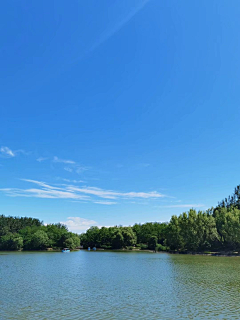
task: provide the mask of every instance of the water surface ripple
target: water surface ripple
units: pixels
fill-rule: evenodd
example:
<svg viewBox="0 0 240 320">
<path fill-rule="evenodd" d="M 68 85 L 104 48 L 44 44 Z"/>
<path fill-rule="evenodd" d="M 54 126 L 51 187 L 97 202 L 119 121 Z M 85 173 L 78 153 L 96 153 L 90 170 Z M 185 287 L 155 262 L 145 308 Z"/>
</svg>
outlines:
<svg viewBox="0 0 240 320">
<path fill-rule="evenodd" d="M 240 319 L 240 258 L 228 257 L 216 257 L 124 252 L 92 252 L 80 251 L 67 254 L 59 253 L 0 253 L 0 319 L 24 320 L 47 319 L 51 320 L 68 319 L 98 320 L 147 319 Z"/>
</svg>

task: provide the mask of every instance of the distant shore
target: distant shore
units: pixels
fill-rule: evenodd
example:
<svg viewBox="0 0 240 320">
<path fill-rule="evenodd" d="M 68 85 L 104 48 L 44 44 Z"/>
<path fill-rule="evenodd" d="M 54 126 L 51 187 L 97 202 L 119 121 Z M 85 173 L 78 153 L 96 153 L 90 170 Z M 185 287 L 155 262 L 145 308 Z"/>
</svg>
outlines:
<svg viewBox="0 0 240 320">
<path fill-rule="evenodd" d="M 101 252 L 99 251 L 110 252 L 130 252 L 151 253 L 155 253 L 162 254 L 164 253 L 176 255 L 188 255 L 197 256 L 195 255 L 204 256 L 227 257 L 240 257 L 240 252 L 188 252 L 184 252 L 178 251 L 180 252 L 172 251 L 156 251 L 147 249 L 143 250 L 139 249 L 131 249 L 133 250 L 125 249 L 106 249 L 98 248 L 95 250 L 91 249 L 90 251 L 96 252 L 95 251 Z M 0 250 L 0 254 L 4 254 L 4 252 L 19 252 L 28 253 L 28 252 L 32 253 L 37 252 L 41 253 L 48 252 L 57 252 L 61 253 L 62 249 L 55 249 L 49 248 L 51 249 L 39 250 Z M 76 249 L 72 249 L 71 252 L 84 251 L 88 251 L 88 249 L 86 248 L 78 248 Z"/>
<path fill-rule="evenodd" d="M 168 250 L 169 251 L 158 251 L 146 249 L 147 250 L 142 250 L 137 248 L 135 249 L 130 250 L 128 249 L 107 249 L 97 248 L 96 251 L 116 252 L 140 252 L 159 253 L 164 253 L 182 255 L 194 255 L 209 256 L 213 256 L 232 257 L 240 257 L 240 252 L 233 252 L 229 251 L 223 252 L 190 252 L 178 251 L 180 252 Z M 80 250 L 88 251 L 88 249 L 86 248 L 81 248 Z M 90 251 L 95 251 L 91 249 Z"/>
</svg>

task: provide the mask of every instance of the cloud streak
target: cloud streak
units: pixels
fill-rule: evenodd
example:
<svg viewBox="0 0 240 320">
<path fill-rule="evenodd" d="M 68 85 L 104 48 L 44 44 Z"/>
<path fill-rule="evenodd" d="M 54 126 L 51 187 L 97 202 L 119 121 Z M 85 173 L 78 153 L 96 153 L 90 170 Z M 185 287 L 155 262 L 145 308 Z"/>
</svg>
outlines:
<svg viewBox="0 0 240 320">
<path fill-rule="evenodd" d="M 112 205 L 117 204 L 117 202 L 107 201 L 95 201 L 93 202 L 97 204 L 108 205 Z"/>
<path fill-rule="evenodd" d="M 82 166 L 78 163 L 72 160 L 68 160 L 59 158 L 56 156 L 55 155 L 52 161 L 55 163 L 62 163 L 68 165 L 63 168 L 64 170 L 70 173 L 75 172 L 78 174 L 80 174 L 85 171 L 89 169 L 88 167 Z"/>
<path fill-rule="evenodd" d="M 61 159 L 56 156 L 53 158 L 53 162 L 59 163 L 70 164 L 75 164 L 75 161 L 69 160 L 67 160 Z"/>
<path fill-rule="evenodd" d="M 11 158 L 15 157 L 20 154 L 28 155 L 32 152 L 27 152 L 21 149 L 17 150 L 14 150 L 14 151 L 10 149 L 10 148 L 6 146 L 2 146 L 0 149 L 0 157 L 5 158 Z"/>
<path fill-rule="evenodd" d="M 38 187 L 25 189 L 17 188 L 6 188 L 0 189 L 0 191 L 4 192 L 6 195 L 14 197 L 27 197 L 40 198 L 57 199 L 61 199 L 82 200 L 99 204 L 112 205 L 117 203 L 110 200 L 125 199 L 157 199 L 162 198 L 166 196 L 155 191 L 147 192 L 122 192 L 92 187 L 84 186 L 86 187 L 79 187 L 72 185 L 65 184 L 60 186 L 58 185 L 51 185 L 44 182 L 30 179 L 21 179 L 28 183 L 33 184 Z"/>
<path fill-rule="evenodd" d="M 117 32 L 127 23 L 150 1 L 151 0 L 142 0 L 144 1 L 140 1 L 138 5 L 132 9 L 129 13 L 122 18 L 122 20 L 116 22 L 114 26 L 110 29 L 106 30 L 92 46 L 89 50 L 89 52 L 93 51 L 102 44 L 109 39 Z"/>
<path fill-rule="evenodd" d="M 110 199 L 125 198 L 125 199 L 132 198 L 142 198 L 146 199 L 153 198 L 161 198 L 166 196 L 155 191 L 149 192 L 120 192 L 109 190 L 105 190 L 100 188 L 92 187 L 86 187 L 81 188 L 73 186 L 69 186 L 69 190 L 73 191 L 74 192 L 78 192 L 95 196 L 106 199 Z"/>
<path fill-rule="evenodd" d="M 40 157 L 36 159 L 36 161 L 41 162 L 47 160 L 49 158 L 44 157 Z"/>
<path fill-rule="evenodd" d="M 14 151 L 13 151 L 9 148 L 5 146 L 3 146 L 0 148 L 1 156 L 9 158 L 15 157 L 16 155 Z"/>
<path fill-rule="evenodd" d="M 74 184 L 79 183 L 83 183 L 86 181 L 80 180 L 74 180 L 62 178 L 57 178 L 59 179 L 66 182 L 71 183 L 76 183 Z"/>
</svg>

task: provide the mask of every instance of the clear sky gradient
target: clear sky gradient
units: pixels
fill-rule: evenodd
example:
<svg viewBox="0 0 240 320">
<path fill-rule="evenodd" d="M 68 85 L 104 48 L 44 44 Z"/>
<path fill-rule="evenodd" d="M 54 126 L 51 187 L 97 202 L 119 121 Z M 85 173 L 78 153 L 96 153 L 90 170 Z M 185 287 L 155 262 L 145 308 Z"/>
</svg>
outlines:
<svg viewBox="0 0 240 320">
<path fill-rule="evenodd" d="M 169 220 L 172 214 L 178 214 L 193 207 L 201 211 L 215 205 L 219 200 L 232 193 L 234 187 L 240 183 L 240 148 L 239 144 L 240 126 L 240 18 L 240 2 L 228 0 L 177 1 L 141 0 L 35 1 L 2 1 L 0 13 L 1 20 L 0 134 L 0 214 L 38 217 L 48 223 L 61 221 L 66 223 L 71 230 L 80 232 L 92 225 L 127 225 L 139 222 Z"/>
</svg>

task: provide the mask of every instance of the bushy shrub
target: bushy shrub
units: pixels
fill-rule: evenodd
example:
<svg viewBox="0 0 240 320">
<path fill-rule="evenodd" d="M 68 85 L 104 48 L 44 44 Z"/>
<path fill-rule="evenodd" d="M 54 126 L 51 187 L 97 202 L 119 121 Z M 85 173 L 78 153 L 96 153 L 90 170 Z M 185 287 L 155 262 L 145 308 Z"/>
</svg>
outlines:
<svg viewBox="0 0 240 320">
<path fill-rule="evenodd" d="M 148 245 L 146 244 L 140 244 L 140 246 L 141 250 L 145 250 L 148 249 Z"/>
<path fill-rule="evenodd" d="M 157 237 L 155 236 L 151 236 L 148 242 L 148 248 L 152 250 L 156 250 L 155 249 L 157 245 Z"/>
<path fill-rule="evenodd" d="M 0 237 L 0 250 L 18 250 L 22 249 L 23 245 L 23 238 L 18 234 L 11 234 L 10 232 L 10 234 Z"/>
<path fill-rule="evenodd" d="M 166 251 L 167 249 L 167 247 L 160 244 L 157 244 L 156 249 L 156 251 Z"/>
<path fill-rule="evenodd" d="M 107 245 L 101 245 L 102 250 L 103 249 L 108 250 L 112 249 L 112 247 Z"/>
</svg>

